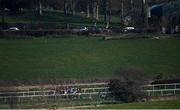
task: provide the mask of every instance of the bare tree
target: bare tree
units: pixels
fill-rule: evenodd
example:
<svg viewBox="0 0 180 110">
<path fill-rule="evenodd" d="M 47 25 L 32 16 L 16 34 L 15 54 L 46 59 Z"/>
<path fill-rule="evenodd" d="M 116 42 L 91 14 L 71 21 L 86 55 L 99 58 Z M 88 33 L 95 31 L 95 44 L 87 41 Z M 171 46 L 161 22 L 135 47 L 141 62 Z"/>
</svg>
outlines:
<svg viewBox="0 0 180 110">
<path fill-rule="evenodd" d="M 44 14 L 42 12 L 42 0 L 39 0 L 39 15 L 40 15 Z"/>
<path fill-rule="evenodd" d="M 134 6 L 133 7 L 134 1 L 134 0 L 129 1 L 131 2 L 131 10 L 133 10 Z"/>
<path fill-rule="evenodd" d="M 111 18 L 111 0 L 104 0 L 102 1 L 103 3 L 102 7 L 103 6 L 104 17 L 104 21 L 106 25 L 106 28 L 109 28 L 109 26 Z"/>
<path fill-rule="evenodd" d="M 92 7 L 92 18 L 95 19 L 96 19 L 96 4 L 95 0 L 93 0 L 91 1 Z"/>
<path fill-rule="evenodd" d="M 142 13 L 144 25 L 147 29 L 149 27 L 148 18 L 148 0 L 142 0 Z"/>
<path fill-rule="evenodd" d="M 33 1 L 38 4 L 38 9 L 39 13 L 38 11 L 39 15 L 43 15 L 43 9 L 47 4 L 47 0 L 36 0 L 38 1 L 34 0 Z M 32 2 L 32 4 L 33 4 L 33 3 Z"/>
<path fill-rule="evenodd" d="M 97 21 L 98 19 L 99 21 L 99 2 L 100 4 L 99 0 L 91 0 L 92 12 L 92 19 Z"/>
<path fill-rule="evenodd" d="M 106 24 L 107 18 L 107 0 L 102 0 L 101 3 L 102 1 L 102 5 L 104 17 L 104 21 Z"/>
<path fill-rule="evenodd" d="M 68 7 L 67 0 L 64 0 L 64 14 L 67 15 L 68 9 L 67 10 Z"/>
<path fill-rule="evenodd" d="M 109 2 L 108 9 L 108 24 L 107 28 L 109 28 L 109 27 L 111 20 L 112 6 L 112 0 L 107 1 Z"/>
<path fill-rule="evenodd" d="M 123 23 L 124 13 L 124 2 L 125 1 L 121 0 L 121 17 Z"/>
<path fill-rule="evenodd" d="M 91 17 L 90 16 L 90 4 L 88 2 L 87 7 L 87 18 Z"/>
<path fill-rule="evenodd" d="M 75 12 L 76 0 L 71 0 L 71 9 L 72 13 L 71 11 L 72 15 L 75 15 Z"/>
<path fill-rule="evenodd" d="M 99 0 L 97 0 L 96 9 L 96 20 L 99 20 Z"/>
<path fill-rule="evenodd" d="M 131 16 L 132 20 L 132 24 L 134 25 L 134 15 L 136 12 L 134 10 L 134 0 L 130 0 L 131 10 L 131 14 L 132 12 Z"/>
<path fill-rule="evenodd" d="M 111 4 L 112 6 L 112 0 L 104 0 L 103 4 L 104 4 L 103 8 L 104 6 L 104 19 L 106 24 L 106 28 L 110 28 L 109 27 L 111 20 L 111 10 L 112 12 L 111 8 L 112 10 Z"/>
</svg>

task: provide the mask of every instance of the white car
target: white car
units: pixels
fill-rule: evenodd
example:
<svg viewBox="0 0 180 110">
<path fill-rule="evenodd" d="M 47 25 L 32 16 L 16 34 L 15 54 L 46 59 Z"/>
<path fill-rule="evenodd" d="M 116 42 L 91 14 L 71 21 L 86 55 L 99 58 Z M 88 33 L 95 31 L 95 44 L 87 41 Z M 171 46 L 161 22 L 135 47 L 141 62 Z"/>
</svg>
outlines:
<svg viewBox="0 0 180 110">
<path fill-rule="evenodd" d="M 125 29 L 130 30 L 134 30 L 136 28 L 134 27 L 125 27 Z"/>
<path fill-rule="evenodd" d="M 20 29 L 16 27 L 10 27 L 9 30 L 16 31 L 18 31 Z"/>
<path fill-rule="evenodd" d="M 126 27 L 122 30 L 125 32 L 135 30 L 135 27 Z"/>
<path fill-rule="evenodd" d="M 88 31 L 88 28 L 87 27 L 83 27 L 78 30 L 81 32 Z"/>
</svg>

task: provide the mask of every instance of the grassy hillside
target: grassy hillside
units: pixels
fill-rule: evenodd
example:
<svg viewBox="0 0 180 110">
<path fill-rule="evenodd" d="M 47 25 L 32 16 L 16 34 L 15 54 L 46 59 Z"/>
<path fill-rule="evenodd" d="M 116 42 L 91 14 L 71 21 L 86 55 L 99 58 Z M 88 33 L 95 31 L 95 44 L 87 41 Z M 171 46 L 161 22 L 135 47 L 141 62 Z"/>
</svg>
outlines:
<svg viewBox="0 0 180 110">
<path fill-rule="evenodd" d="M 105 78 L 111 78 L 114 72 L 122 68 L 132 67 L 144 69 L 145 73 L 150 76 L 154 76 L 158 73 L 162 73 L 168 76 L 173 75 L 178 75 L 180 72 L 180 42 L 179 44 L 180 38 L 176 38 L 156 40 L 149 39 L 127 40 L 119 40 L 105 41 L 100 38 L 74 37 L 69 38 L 51 39 L 41 38 L 37 38 L 25 40 L 10 40 L 0 39 L 0 80 L 16 80 L 14 79 L 23 80 L 50 79 L 52 78 L 63 79 L 70 79 L 68 78 L 77 79 Z"/>
<path fill-rule="evenodd" d="M 100 109 L 179 109 L 180 107 L 180 100 L 175 100 L 171 101 L 166 101 L 152 102 L 136 103 L 121 104 L 107 105 L 100 107 L 97 108 Z"/>
<path fill-rule="evenodd" d="M 74 16 L 70 14 L 65 16 L 63 12 L 61 11 L 45 11 L 42 16 L 36 15 L 33 13 L 26 13 L 15 15 L 6 15 L 5 18 L 6 23 L 18 23 L 31 24 L 42 23 L 46 24 L 46 23 L 54 25 L 59 25 L 59 27 L 67 23 L 71 25 L 69 26 L 93 26 L 92 20 L 90 19 L 91 18 L 87 19 L 85 14 L 78 13 Z M 112 23 L 110 23 L 114 26 L 119 26 L 120 21 L 120 17 L 118 17 L 112 16 Z M 97 24 L 98 26 L 102 26 L 104 25 L 103 21 L 103 17 L 104 16 L 100 15 L 100 19 Z"/>
</svg>

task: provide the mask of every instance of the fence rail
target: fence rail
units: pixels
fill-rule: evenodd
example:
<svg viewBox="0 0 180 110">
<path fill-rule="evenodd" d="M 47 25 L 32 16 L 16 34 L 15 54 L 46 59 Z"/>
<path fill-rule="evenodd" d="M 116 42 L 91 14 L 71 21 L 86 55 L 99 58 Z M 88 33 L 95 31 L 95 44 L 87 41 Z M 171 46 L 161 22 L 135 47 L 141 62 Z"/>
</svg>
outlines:
<svg viewBox="0 0 180 110">
<path fill-rule="evenodd" d="M 179 85 L 180 87 L 180 83 L 172 83 L 170 84 L 157 84 L 145 85 L 145 87 L 149 86 L 153 87 L 151 86 L 168 86 L 172 85 L 170 86 Z"/>
<path fill-rule="evenodd" d="M 180 95 L 180 83 L 173 83 L 171 84 L 157 84 L 147 85 L 143 86 L 145 92 L 147 92 L 147 95 L 150 96 L 171 96 L 169 95 L 173 96 Z"/>
<path fill-rule="evenodd" d="M 45 90 L 31 91 L 12 92 L 0 92 L 0 99 L 15 98 L 26 98 L 43 97 L 52 97 L 69 96 L 78 96 L 85 95 L 89 96 L 94 95 L 105 95 L 111 92 L 108 92 L 109 87 L 107 87 L 107 84 L 109 83 L 104 83 L 104 82 L 102 83 L 95 83 L 75 84 L 61 85 L 53 86 L 53 90 L 47 90 L 45 89 L 48 89 L 50 85 L 47 86 L 43 86 L 43 90 L 44 88 Z M 69 88 L 69 91 L 74 90 L 72 89 L 76 89 L 76 92 L 72 91 L 73 92 L 68 92 L 66 89 Z M 58 89 L 60 88 L 61 90 Z M 41 87 L 40 89 L 42 89 Z"/>
<path fill-rule="evenodd" d="M 95 83 L 91 84 L 78 84 L 62 85 L 57 87 L 68 87 L 66 88 L 77 89 L 77 88 L 81 89 L 75 92 L 66 92 L 62 89 L 61 91 L 55 89 L 53 90 L 44 90 L 32 91 L 14 92 L 0 92 L 0 99 L 15 98 L 25 98 L 42 97 L 51 97 L 68 96 L 78 96 L 85 95 L 89 96 L 94 95 L 106 95 L 110 93 L 109 88 L 107 84 L 108 83 Z M 159 84 L 147 85 L 143 86 L 144 90 L 147 94 L 149 96 L 159 96 L 176 95 L 180 95 L 180 83 L 175 83 L 173 84 Z M 96 87 L 91 87 L 93 86 L 98 86 Z M 100 86 L 102 87 L 97 87 Z M 57 88 L 56 86 L 55 88 Z"/>
</svg>

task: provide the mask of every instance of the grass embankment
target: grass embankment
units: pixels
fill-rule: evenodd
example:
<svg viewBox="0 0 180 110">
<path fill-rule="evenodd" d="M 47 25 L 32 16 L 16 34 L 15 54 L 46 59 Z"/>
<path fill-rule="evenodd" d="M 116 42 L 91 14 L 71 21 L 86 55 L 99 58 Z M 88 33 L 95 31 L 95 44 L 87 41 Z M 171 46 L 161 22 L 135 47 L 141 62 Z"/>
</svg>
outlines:
<svg viewBox="0 0 180 110">
<path fill-rule="evenodd" d="M 98 109 L 180 109 L 180 100 L 173 100 L 171 101 L 164 101 L 152 102 L 136 103 L 119 104 L 107 105 L 102 106 L 95 108 Z"/>
<path fill-rule="evenodd" d="M 27 12 L 22 14 L 14 15 L 6 15 L 5 18 L 6 18 L 5 21 L 6 23 L 15 24 L 19 23 L 20 24 L 26 24 L 33 25 L 42 23 L 45 27 L 49 29 L 56 28 L 61 28 L 66 25 L 64 24 L 69 24 L 71 26 L 75 27 L 88 26 L 92 26 L 94 25 L 91 18 L 86 18 L 85 14 L 76 13 L 76 15 L 70 15 L 72 14 L 64 15 L 65 14 L 61 11 L 44 11 L 42 16 L 37 15 L 33 13 L 29 13 Z M 120 17 L 112 16 L 112 20 L 111 25 L 115 26 L 119 26 L 120 24 Z M 98 22 L 97 20 L 97 24 L 98 26 L 102 26 L 104 25 L 103 21 L 103 17 L 101 14 Z M 43 26 L 42 28 L 44 28 Z"/>
<path fill-rule="evenodd" d="M 41 102 L 35 102 L 23 103 L 14 105 L 14 108 L 19 109 L 40 109 L 45 108 L 45 109 L 49 108 L 53 109 L 54 108 L 66 108 L 70 107 L 74 109 L 76 108 L 77 109 L 180 109 L 180 100 L 163 101 L 147 102 L 133 103 L 119 104 L 115 104 L 99 105 L 98 107 L 98 103 L 102 102 L 101 101 L 87 100 L 82 99 L 81 101 L 79 100 L 62 100 L 55 102 L 45 102 L 39 103 Z M 1 106 L 0 104 L 0 108 L 4 108 L 9 109 L 10 107 L 10 105 L 6 104 L 2 104 Z"/>
<path fill-rule="evenodd" d="M 83 79 L 104 78 L 108 78 L 112 77 L 114 72 L 120 69 L 125 68 L 132 67 L 137 68 L 141 68 L 145 71 L 146 75 L 154 76 L 160 73 L 164 74 L 166 76 L 176 75 L 177 76 L 180 71 L 180 44 L 179 42 L 180 38 L 176 38 L 156 40 L 149 39 L 127 40 L 119 40 L 105 41 L 100 38 L 71 37 L 71 38 L 50 39 L 42 38 L 37 38 L 25 40 L 10 40 L 0 39 L 0 80 L 8 81 L 15 80 L 36 80 L 41 79 L 45 80 L 52 79 Z"/>
</svg>

